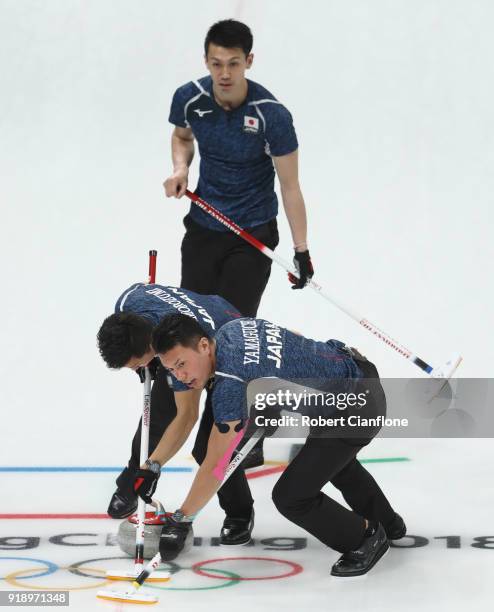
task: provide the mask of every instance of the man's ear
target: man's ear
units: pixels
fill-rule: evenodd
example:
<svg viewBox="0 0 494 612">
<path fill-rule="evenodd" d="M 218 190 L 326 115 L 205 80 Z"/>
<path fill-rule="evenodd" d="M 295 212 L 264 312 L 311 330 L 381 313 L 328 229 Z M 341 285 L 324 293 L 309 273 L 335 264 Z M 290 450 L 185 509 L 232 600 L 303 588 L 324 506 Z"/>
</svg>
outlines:
<svg viewBox="0 0 494 612">
<path fill-rule="evenodd" d="M 199 341 L 199 345 L 198 347 L 201 353 L 202 352 L 207 352 L 207 349 L 209 349 L 209 341 L 206 337 L 202 337 Z"/>
<path fill-rule="evenodd" d="M 254 54 L 252 53 L 250 53 L 246 58 L 247 69 L 250 69 L 252 65 L 254 58 Z"/>
</svg>

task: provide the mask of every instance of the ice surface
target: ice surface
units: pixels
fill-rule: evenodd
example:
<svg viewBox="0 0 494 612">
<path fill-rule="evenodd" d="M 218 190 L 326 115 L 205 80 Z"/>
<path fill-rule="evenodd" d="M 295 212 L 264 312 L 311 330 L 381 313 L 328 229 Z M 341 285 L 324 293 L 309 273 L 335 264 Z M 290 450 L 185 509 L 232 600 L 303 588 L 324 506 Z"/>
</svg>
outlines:
<svg viewBox="0 0 494 612">
<path fill-rule="evenodd" d="M 126 461 L 140 410 L 141 388 L 132 372 L 109 372 L 97 355 L 95 334 L 123 288 L 146 278 L 148 249 L 158 249 L 158 282 L 179 284 L 182 219 L 189 204 L 164 199 L 161 184 L 170 171 L 168 109 L 175 87 L 205 73 L 201 47 L 206 29 L 217 19 L 235 15 L 253 27 L 255 62 L 248 76 L 271 90 L 291 110 L 300 142 L 300 180 L 308 211 L 310 248 L 319 283 L 431 364 L 438 365 L 458 350 L 464 357 L 458 376 L 491 376 L 494 356 L 490 334 L 494 301 L 489 264 L 494 260 L 492 230 L 494 175 L 492 167 L 493 95 L 492 74 L 494 5 L 488 0 L 353 1 L 217 0 L 208 3 L 120 2 L 77 3 L 61 0 L 39 3 L 24 1 L 3 3 L 0 24 L 1 202 L 2 320 L 0 466 L 122 466 Z M 256 502 L 255 544 L 237 551 L 223 550 L 215 542 L 223 518 L 215 501 L 200 514 L 195 527 L 198 542 L 161 594 L 157 610 L 254 610 L 477 611 L 491 607 L 492 542 L 492 448 L 489 440 L 378 440 L 366 449 L 363 458 L 406 457 L 410 460 L 368 464 L 413 534 L 388 554 L 364 580 L 346 582 L 328 576 L 336 555 L 279 515 L 270 500 L 276 473 L 251 480 Z M 128 567 L 115 544 L 118 523 L 108 519 L 3 519 L 0 524 L 0 589 L 73 587 L 70 610 L 122 610 L 128 607 L 95 600 L 100 576 L 116 563 Z M 319 339 L 340 338 L 373 360 L 384 377 L 421 376 L 411 365 L 312 292 L 291 292 L 285 273 L 274 267 L 258 315 Z M 114 486 L 115 472 L 0 473 L 1 510 L 5 514 L 104 514 Z M 194 471 L 164 473 L 158 491 L 167 507 L 178 506 L 193 477 Z M 281 211 L 279 255 L 291 257 L 291 241 L 286 219 Z M 274 461 L 288 458 L 287 442 L 268 441 L 266 455 Z M 187 446 L 172 465 L 195 469 Z M 83 562 L 93 577 L 79 576 L 65 568 Z M 195 188 L 198 167 L 196 155 L 189 187 Z M 48 561 L 61 568 L 39 577 Z M 189 569 L 203 562 L 207 577 Z"/>
</svg>

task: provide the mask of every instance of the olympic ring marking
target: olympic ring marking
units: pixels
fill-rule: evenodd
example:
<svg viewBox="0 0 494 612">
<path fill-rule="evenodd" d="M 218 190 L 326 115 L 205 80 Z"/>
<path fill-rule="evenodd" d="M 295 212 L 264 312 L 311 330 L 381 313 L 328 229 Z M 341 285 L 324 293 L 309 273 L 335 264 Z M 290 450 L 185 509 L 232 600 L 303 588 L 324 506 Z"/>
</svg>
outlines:
<svg viewBox="0 0 494 612">
<path fill-rule="evenodd" d="M 191 591 L 196 590 L 209 590 L 223 588 L 237 584 L 242 581 L 280 579 L 300 574 L 303 570 L 302 566 L 290 561 L 266 557 L 228 557 L 208 560 L 196 563 L 190 567 L 182 567 L 173 562 L 166 562 L 171 575 L 183 570 L 191 570 L 196 574 L 204 577 L 228 581 L 217 586 L 205 587 L 164 587 L 148 584 L 147 587 L 162 590 Z M 291 568 L 288 572 L 276 576 L 242 577 L 234 572 L 215 568 L 203 569 L 203 567 L 215 562 L 234 561 L 238 560 L 265 561 L 287 565 Z M 33 562 L 45 563 L 47 568 L 44 572 L 28 576 L 24 578 L 34 578 L 49 575 L 60 569 L 67 570 L 75 575 L 91 578 L 100 578 L 87 572 L 93 572 L 104 574 L 106 570 L 95 568 L 85 568 L 86 572 L 79 569 L 82 564 L 98 561 L 120 559 L 129 560 L 128 556 L 122 557 L 106 557 L 81 561 L 63 568 L 52 562 L 43 560 L 20 557 L 0 557 L 0 559 L 19 560 L 25 560 Z M 17 587 L 38 590 L 53 590 L 54 586 L 46 587 L 38 586 L 19 582 L 21 576 L 30 572 L 37 571 L 32 569 L 13 571 L 3 578 L 7 583 Z M 98 583 L 80 587 L 56 587 L 62 590 L 73 591 L 93 589 L 108 585 L 111 581 L 107 579 Z M 224 575 L 212 575 L 211 572 Z"/>
<path fill-rule="evenodd" d="M 40 577 L 54 573 L 59 569 L 58 565 L 50 561 L 37 559 L 21 557 L 4 557 L 0 557 L 0 561 L 5 560 L 16 560 L 14 561 L 20 560 L 46 564 L 47 568 L 44 572 L 32 575 L 26 578 L 35 578 Z M 6 580 L 6 577 L 0 577 L 0 580 Z M 30 571 L 35 571 L 33 570 L 27 570 Z"/>
<path fill-rule="evenodd" d="M 240 577 L 233 572 L 222 570 L 215 570 L 211 567 L 208 571 L 214 571 L 224 573 L 229 581 L 218 586 L 204 587 L 160 587 L 154 584 L 149 583 L 145 586 L 151 588 L 156 588 L 160 590 L 178 590 L 176 591 L 208 590 L 228 587 L 238 583 Z M 91 559 L 78 562 L 73 564 L 67 568 L 73 574 L 83 577 L 96 578 L 96 576 L 94 576 L 81 569 L 81 565 L 98 561 L 117 560 L 129 560 L 129 556 L 121 556 L 119 557 L 108 557 Z M 168 566 L 166 568 L 172 575 L 177 573 L 183 569 L 192 569 L 192 567 L 188 568 L 180 566 L 172 561 L 168 561 L 164 565 Z M 100 570 L 90 570 L 93 571 L 102 571 Z M 91 568 L 84 568 L 87 570 Z"/>
<path fill-rule="evenodd" d="M 33 584 L 19 583 L 16 579 L 17 577 L 31 571 L 31 569 L 26 570 L 21 570 L 13 572 L 4 578 L 7 583 L 17 587 L 38 590 L 45 590 L 50 591 L 59 589 L 65 591 L 77 591 L 97 588 L 108 585 L 110 581 L 107 579 L 97 584 L 92 584 L 87 586 L 77 587 L 56 587 L 52 585 L 48 587 L 31 585 Z M 101 570 L 94 568 L 86 568 L 92 571 L 98 571 L 104 574 L 107 570 Z M 61 567 L 58 569 L 69 569 L 69 565 L 68 567 Z"/>
<path fill-rule="evenodd" d="M 239 580 L 245 581 L 256 580 L 265 580 L 287 578 L 303 572 L 303 567 L 297 563 L 285 560 L 277 559 L 266 557 L 231 557 L 227 558 L 219 558 L 196 563 L 190 568 L 196 573 L 200 575 L 222 580 L 226 578 L 219 576 L 212 576 L 205 571 L 201 569 L 204 565 L 217 562 L 241 560 L 267 561 L 271 562 L 275 562 L 287 565 L 292 568 L 289 572 L 274 576 L 248 577 L 244 578 L 240 576 Z"/>
<path fill-rule="evenodd" d="M 162 590 L 186 591 L 209 590 L 217 589 L 232 586 L 238 584 L 241 579 L 238 575 L 233 572 L 225 570 L 210 568 L 209 571 L 211 571 L 226 574 L 227 578 L 229 576 L 228 582 L 224 582 L 219 584 L 215 586 L 197 587 L 162 587 L 155 584 L 147 584 L 146 587 Z M 192 569 L 192 567 L 188 568 L 185 567 L 180 569 Z"/>
</svg>

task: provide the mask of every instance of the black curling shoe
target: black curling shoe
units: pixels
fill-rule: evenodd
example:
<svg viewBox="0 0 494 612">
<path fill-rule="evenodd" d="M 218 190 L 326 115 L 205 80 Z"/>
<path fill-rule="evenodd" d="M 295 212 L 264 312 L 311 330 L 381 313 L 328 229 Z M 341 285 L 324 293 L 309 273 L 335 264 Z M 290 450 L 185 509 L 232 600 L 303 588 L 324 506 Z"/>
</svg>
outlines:
<svg viewBox="0 0 494 612">
<path fill-rule="evenodd" d="M 137 508 L 137 496 L 129 494 L 121 489 L 116 489 L 111 499 L 107 512 L 111 518 L 118 519 L 123 519 L 133 514 Z"/>
<path fill-rule="evenodd" d="M 396 513 L 393 521 L 385 527 L 386 537 L 387 535 L 388 540 L 397 540 L 402 538 L 406 535 L 407 529 L 403 519 L 400 515 Z"/>
<path fill-rule="evenodd" d="M 358 549 L 344 553 L 333 566 L 331 570 L 331 575 L 338 577 L 350 577 L 359 576 L 367 573 L 389 549 L 389 544 L 384 529 L 380 524 L 376 524 L 371 533 L 365 537 L 362 543 Z"/>
<path fill-rule="evenodd" d="M 253 509 L 251 515 L 248 519 L 240 518 L 226 517 L 224 521 L 220 536 L 220 544 L 226 546 L 235 546 L 248 544 L 251 540 L 251 535 L 254 525 L 254 511 Z"/>
</svg>

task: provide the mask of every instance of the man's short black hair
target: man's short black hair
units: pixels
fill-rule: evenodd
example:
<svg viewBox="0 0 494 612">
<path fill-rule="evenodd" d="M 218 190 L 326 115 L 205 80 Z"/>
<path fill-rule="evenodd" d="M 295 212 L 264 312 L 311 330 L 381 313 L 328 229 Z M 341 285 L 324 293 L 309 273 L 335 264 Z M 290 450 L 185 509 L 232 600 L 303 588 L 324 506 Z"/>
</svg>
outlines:
<svg viewBox="0 0 494 612">
<path fill-rule="evenodd" d="M 105 319 L 97 335 L 99 352 L 109 368 L 118 369 L 124 367 L 132 357 L 141 358 L 150 348 L 153 324 L 145 318 L 133 313 L 127 312 L 113 314 Z"/>
<path fill-rule="evenodd" d="M 249 27 L 243 23 L 232 19 L 226 19 L 213 24 L 207 33 L 204 44 L 205 54 L 207 58 L 210 43 L 226 48 L 241 48 L 246 56 L 250 54 L 253 44 L 253 36 Z"/>
<path fill-rule="evenodd" d="M 163 318 L 153 332 L 152 337 L 152 346 L 155 352 L 163 354 L 172 349 L 179 344 L 186 347 L 195 348 L 202 337 L 211 338 L 194 318 L 180 313 L 173 313 Z"/>
</svg>

